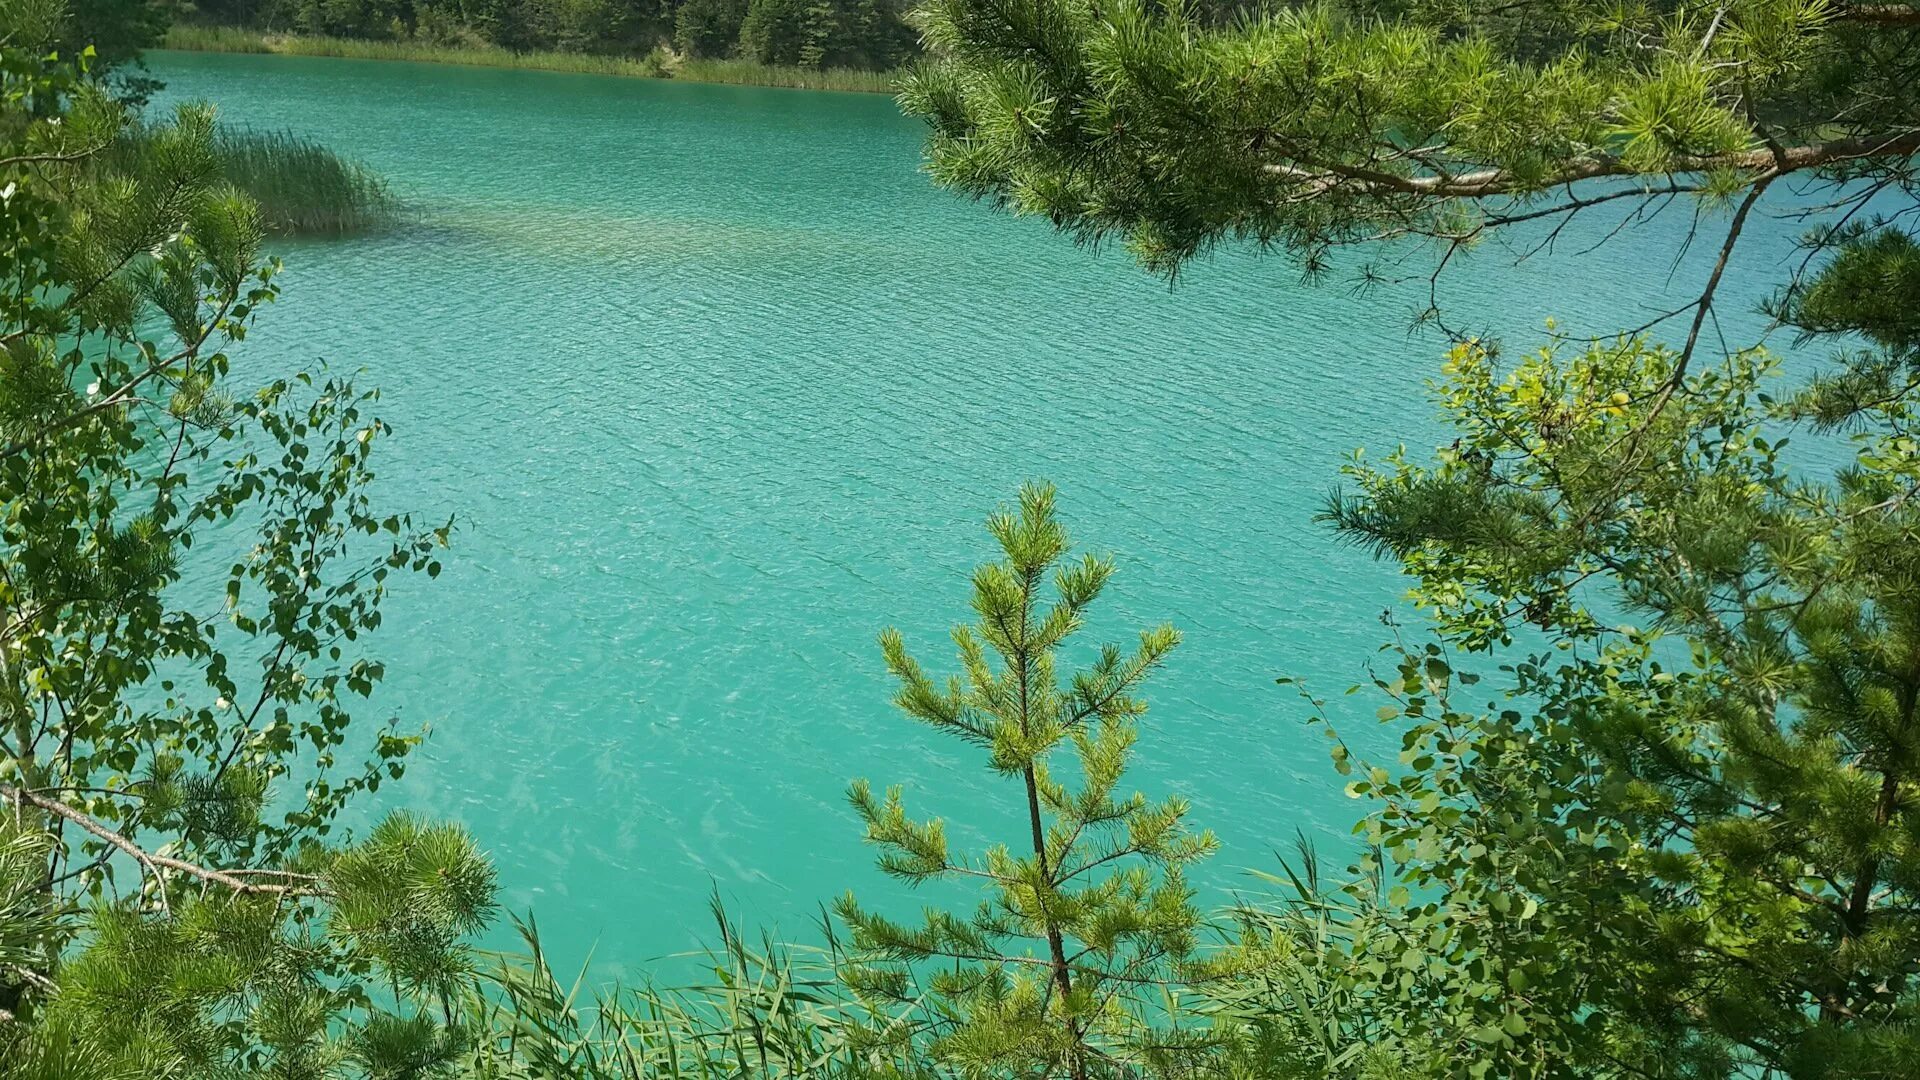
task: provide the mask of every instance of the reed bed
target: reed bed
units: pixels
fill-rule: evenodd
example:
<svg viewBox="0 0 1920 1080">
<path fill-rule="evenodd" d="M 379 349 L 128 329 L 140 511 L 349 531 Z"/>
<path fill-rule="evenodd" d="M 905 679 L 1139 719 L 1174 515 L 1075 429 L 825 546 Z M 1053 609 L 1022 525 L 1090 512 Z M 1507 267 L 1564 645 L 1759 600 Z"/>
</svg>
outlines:
<svg viewBox="0 0 1920 1080">
<path fill-rule="evenodd" d="M 707 83 L 864 92 L 893 93 L 899 78 L 898 73 L 763 65 L 747 60 L 706 60 L 677 57 L 659 47 L 639 58 L 556 51 L 517 52 L 493 46 L 441 45 L 415 41 L 374 41 L 305 35 L 267 33 L 228 27 L 181 25 L 169 29 L 163 47 L 187 51 L 254 53 L 421 62 L 651 78 L 667 78 Z"/>
<path fill-rule="evenodd" d="M 898 87 L 900 73 L 896 71 L 868 71 L 852 69 L 819 69 L 765 65 L 745 59 L 681 59 L 673 66 L 672 77 L 682 80 L 709 83 L 894 94 Z"/>
<path fill-rule="evenodd" d="M 468 1001 L 487 1034 L 476 1055 L 485 1064 L 525 1063 L 537 1075 L 593 1080 L 791 1080 L 853 1076 L 922 1077 L 932 1073 L 915 1060 L 913 1037 L 926 1037 L 940 1019 L 910 1005 L 895 1015 L 878 1015 L 847 993 L 836 967 L 846 959 L 835 941 L 817 949 L 784 945 L 764 935 L 757 947 L 749 945 L 716 902 L 721 937 L 702 964 L 712 977 L 702 984 L 669 989 L 650 984 L 628 987 L 591 985 L 587 969 L 565 982 L 551 967 L 533 923 L 515 918 L 526 948 L 519 954 L 499 954 Z"/>
<path fill-rule="evenodd" d="M 245 129 L 221 129 L 214 142 L 227 180 L 256 199 L 269 230 L 293 234 L 336 235 L 367 233 L 392 226 L 399 218 L 400 206 L 383 178 L 358 162 L 343 158 L 323 145 L 289 132 L 264 132 Z"/>
<path fill-rule="evenodd" d="M 217 129 L 212 143 L 224 178 L 257 202 L 266 229 L 284 235 L 340 236 L 376 232 L 398 223 L 402 207 L 384 179 L 361 163 L 343 157 L 309 138 L 290 132 L 224 127 Z M 137 124 L 126 131 L 112 152 L 124 161 L 140 154 L 155 129 Z"/>
</svg>

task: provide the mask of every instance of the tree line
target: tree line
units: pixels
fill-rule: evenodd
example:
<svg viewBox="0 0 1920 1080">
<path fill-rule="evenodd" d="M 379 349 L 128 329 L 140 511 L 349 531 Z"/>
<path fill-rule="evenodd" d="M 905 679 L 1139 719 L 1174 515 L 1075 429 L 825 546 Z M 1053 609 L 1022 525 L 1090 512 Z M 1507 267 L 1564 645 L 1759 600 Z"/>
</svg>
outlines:
<svg viewBox="0 0 1920 1080">
<path fill-rule="evenodd" d="M 1912 236 L 1920 146 L 1920 9 L 1807 0 L 1343 4 L 1217 18 L 1171 5 L 935 0 L 922 10 L 937 62 L 912 76 L 902 100 L 928 122 L 934 179 L 1095 241 L 1113 236 L 1162 273 L 1238 237 L 1328 275 L 1348 252 L 1432 255 L 1436 302 L 1421 317 L 1448 337 L 1431 394 L 1452 432 L 1438 447 L 1352 461 L 1321 522 L 1407 571 L 1420 615 L 1353 667 L 1398 752 L 1371 761 L 1353 747 L 1325 688 L 1300 687 L 1291 737 L 1321 741 L 1357 808 L 1356 844 L 1332 857 L 1300 847 L 1271 865 L 1269 892 L 1209 913 L 1185 875 L 1218 847 L 1183 801 L 1130 791 L 1126 766 L 1139 739 L 1176 737 L 1147 712 L 1145 688 L 1180 638 L 1164 625 L 1098 650 L 1075 647 L 1114 564 L 1074 550 L 1055 491 L 1031 484 L 996 512 L 946 671 L 890 630 L 876 646 L 902 716 L 966 747 L 1001 780 L 1018 828 L 968 851 L 926 807 L 942 794 L 853 783 L 846 798 L 883 874 L 977 888 L 979 904 L 902 917 L 850 894 L 834 903 L 817 946 L 754 941 L 722 917 L 709 987 L 582 990 L 524 917 L 518 954 L 482 955 L 474 936 L 500 920 L 490 864 L 460 826 L 401 815 L 343 836 L 341 811 L 400 781 L 420 734 L 359 719 L 386 671 L 371 651 L 391 581 L 439 574 L 455 525 L 383 512 L 369 487 L 387 430 L 375 391 L 329 370 L 249 374 L 239 345 L 279 287 L 257 206 L 221 181 L 209 110 L 189 107 L 112 156 L 127 110 L 60 41 L 74 30 L 46 0 L 14 0 L 0 43 L 0 712 L 0 1077 L 51 1080 L 221 1076 L 368 1080 L 723 1077 L 1848 1080 L 1913 1077 L 1920 1047 L 1920 243 Z M 1439 288 L 1486 236 L 1610 212 L 1621 229 L 1673 203 L 1691 210 L 1709 272 L 1683 304 L 1619 335 L 1512 345 L 1452 328 Z M 1794 364 L 1718 323 L 1730 277 L 1776 271 L 1742 264 L 1742 236 L 1772 214 L 1806 230 L 1803 258 L 1778 271 L 1770 328 L 1831 355 Z M 242 534 L 234 561 L 210 582 L 182 574 L 182 551 Z M 1822 434 L 1822 454 L 1799 456 L 1794 435 Z"/>
<path fill-rule="evenodd" d="M 918 54 L 917 34 L 907 22 L 903 0 L 208 0 L 193 7 L 192 19 L 263 30 L 381 40 L 416 40 L 445 45 L 490 45 L 517 51 L 551 50 L 639 56 L 664 45 L 685 56 L 700 58 L 740 57 L 765 64 L 888 70 Z"/>
</svg>

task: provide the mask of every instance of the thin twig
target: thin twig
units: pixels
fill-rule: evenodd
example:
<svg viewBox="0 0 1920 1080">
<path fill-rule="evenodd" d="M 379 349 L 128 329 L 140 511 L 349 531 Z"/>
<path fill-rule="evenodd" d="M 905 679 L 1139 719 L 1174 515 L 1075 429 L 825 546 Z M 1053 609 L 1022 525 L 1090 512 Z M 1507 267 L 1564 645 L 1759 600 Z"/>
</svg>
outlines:
<svg viewBox="0 0 1920 1080">
<path fill-rule="evenodd" d="M 147 851 L 88 815 L 66 804 L 8 784 L 0 783 L 0 796 L 30 803 L 66 820 L 131 857 L 154 875 L 162 890 L 162 903 L 165 908 L 164 880 L 160 868 L 175 870 L 211 883 L 216 883 L 238 893 L 310 896 L 323 894 L 322 890 L 300 886 L 259 883 L 245 880 L 243 875 L 269 875 L 310 882 L 317 880 L 308 876 L 273 870 L 223 870 L 204 867 L 179 859 Z"/>
</svg>

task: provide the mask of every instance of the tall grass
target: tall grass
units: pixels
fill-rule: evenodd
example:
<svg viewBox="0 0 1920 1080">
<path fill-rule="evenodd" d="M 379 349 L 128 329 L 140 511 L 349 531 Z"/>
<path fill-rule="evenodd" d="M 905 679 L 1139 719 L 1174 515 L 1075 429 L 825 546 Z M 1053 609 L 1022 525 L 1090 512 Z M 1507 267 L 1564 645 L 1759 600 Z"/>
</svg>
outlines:
<svg viewBox="0 0 1920 1080">
<path fill-rule="evenodd" d="M 165 48 L 194 51 L 275 54 L 378 60 L 395 60 L 642 77 L 667 77 L 667 59 L 662 51 L 635 58 L 553 51 L 515 52 L 491 46 L 439 45 L 408 41 L 378 41 L 306 35 L 267 34 L 238 28 L 179 25 L 169 30 L 163 44 Z"/>
<path fill-rule="evenodd" d="M 831 938 L 824 948 L 789 947 L 766 936 L 757 947 L 749 944 L 715 901 L 721 941 L 705 958 L 711 981 L 689 987 L 590 987 L 586 969 L 564 983 L 550 966 L 533 923 L 517 921 L 527 951 L 500 956 L 468 1002 L 488 1036 L 477 1050 L 481 1064 L 525 1066 L 531 1075 L 588 1080 L 676 1080 L 690 1078 L 787 1080 L 885 1076 L 906 1080 L 936 1075 L 919 1061 L 915 1040 L 923 1043 L 940 1020 L 914 1004 L 879 1011 L 848 991 L 836 969 L 845 958 Z"/>
<path fill-rule="evenodd" d="M 246 193 L 258 204 L 266 229 L 279 234 L 335 236 L 372 232 L 393 226 L 400 218 L 401 206 L 383 178 L 359 162 L 344 158 L 320 143 L 293 133 L 222 127 L 216 131 L 212 145 L 224 179 Z M 153 127 L 137 124 L 126 129 L 108 159 L 126 163 L 141 154 L 154 135 Z"/>
<path fill-rule="evenodd" d="M 375 41 L 304 35 L 270 34 L 236 28 L 180 25 L 169 30 L 163 47 L 189 51 L 255 53 L 424 62 L 621 76 L 760 86 L 890 93 L 897 87 L 898 73 L 762 65 L 746 60 L 703 60 L 677 57 L 658 47 L 640 58 L 554 51 L 517 52 L 493 46 L 440 45 L 414 41 Z"/>
<path fill-rule="evenodd" d="M 853 69 L 812 69 L 800 67 L 766 65 L 747 60 L 686 58 L 675 62 L 671 76 L 681 80 L 711 83 L 878 93 L 894 93 L 898 88 L 900 74 L 895 71 L 868 71 Z"/>
<path fill-rule="evenodd" d="M 226 179 L 257 201 L 269 230 L 293 234 L 336 235 L 363 233 L 390 227 L 398 220 L 400 206 L 384 179 L 358 162 L 343 158 L 328 148 L 291 132 L 268 132 L 228 128 L 216 134 L 215 145 Z"/>
</svg>

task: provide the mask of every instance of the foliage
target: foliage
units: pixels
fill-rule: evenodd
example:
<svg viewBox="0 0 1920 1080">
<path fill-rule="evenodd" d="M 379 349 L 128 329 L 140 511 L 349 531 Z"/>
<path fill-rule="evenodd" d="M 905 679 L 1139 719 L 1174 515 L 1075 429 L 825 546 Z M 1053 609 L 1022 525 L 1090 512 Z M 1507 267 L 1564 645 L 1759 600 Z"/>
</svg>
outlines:
<svg viewBox="0 0 1920 1080">
<path fill-rule="evenodd" d="M 669 45 L 690 60 L 736 56 L 775 66 L 797 66 L 816 71 L 831 69 L 886 70 L 901 64 L 917 50 L 901 0 L 771 0 L 757 17 L 745 0 L 371 0 L 225 0 L 202 9 L 201 15 L 221 25 L 303 36 L 470 49 L 492 46 L 515 53 L 559 52 L 634 59 Z"/>
<path fill-rule="evenodd" d="M 740 85 L 786 87 L 847 92 L 890 93 L 897 87 L 897 77 L 893 72 L 850 69 L 815 69 L 764 65 L 745 60 L 688 60 L 679 61 L 673 68 L 673 77 L 689 81 Z"/>
<path fill-rule="evenodd" d="M 656 986 L 591 988 L 584 969 L 568 984 L 555 977 L 532 921 L 519 924 L 526 951 L 505 957 L 484 976 L 471 1000 L 477 1027 L 488 1034 L 475 1053 L 475 1074 L 507 1078 L 565 1076 L 593 1080 L 641 1080 L 652 1077 L 917 1077 L 934 1075 L 916 1058 L 910 1041 L 889 1035 L 903 1029 L 907 1016 L 880 1017 L 868 1012 L 837 978 L 844 956 L 836 940 L 819 949 L 781 944 L 768 936 L 756 947 L 745 941 L 716 900 L 714 910 L 720 939 L 706 959 L 710 982 L 666 990 Z"/>
<path fill-rule="evenodd" d="M 852 936 L 816 955 L 746 947 L 724 921 L 716 985 L 686 994 L 613 991 L 587 1005 L 554 977 L 537 945 L 475 987 L 457 939 L 478 917 L 435 921 L 390 992 L 414 1020 L 343 1020 L 417 1065 L 493 1076 L 792 1075 L 1842 1078 L 1909 1077 L 1920 1046 L 1920 460 L 1920 247 L 1909 234 L 1919 131 L 1912 8 L 1783 0 L 1641 6 L 1589 3 L 1317 5 L 1239 13 L 1232 6 L 933 0 L 925 21 L 937 55 L 902 95 L 930 124 L 933 175 L 950 186 L 1048 217 L 1088 241 L 1118 236 L 1165 273 L 1234 236 L 1285 249 L 1317 273 L 1342 246 L 1399 237 L 1436 244 L 1439 266 L 1494 230 L 1682 196 L 1729 217 L 1699 296 L 1637 334 L 1549 345 L 1511 363 L 1497 343 L 1458 334 L 1435 392 L 1457 438 L 1434 453 L 1356 460 L 1324 516 L 1343 535 L 1403 564 L 1439 641 L 1391 644 L 1374 685 L 1402 748 L 1397 762 L 1364 761 L 1335 733 L 1332 760 L 1366 810 L 1351 880 L 1325 884 L 1311 858 L 1290 865 L 1284 902 L 1242 907 L 1211 951 L 1181 873 L 1212 841 L 1183 831 L 1184 803 L 1115 794 L 1136 732 L 1137 686 L 1177 639 L 1163 627 L 1062 684 L 1054 658 L 1112 571 L 1097 558 L 1069 564 L 1049 489 L 1031 488 L 990 524 L 1006 559 L 974 576 L 976 627 L 955 632 L 964 676 L 936 685 L 890 632 L 882 645 L 903 712 L 976 747 L 1022 791 L 1019 837 L 975 855 L 951 852 L 943 822 L 910 819 L 899 790 L 850 792 L 887 873 L 940 894 L 978 883 L 979 907 L 896 922 L 848 898 L 836 909 Z M 104 353 L 9 350 L 5 437 L 70 456 L 58 469 L 9 453 L 7 498 L 25 611 L 58 610 L 9 682 L 10 740 L 50 751 L 11 755 L 27 812 L 117 827 L 80 852 L 130 860 L 142 884 L 131 905 L 107 906 L 74 984 L 154 955 L 198 971 L 196 920 L 239 918 L 310 872 L 331 883 L 312 907 L 327 942 L 377 955 L 403 906 L 359 901 L 395 864 L 309 845 L 365 771 L 274 822 L 264 794 L 299 750 L 331 765 L 342 683 L 313 690 L 331 618 L 347 638 L 378 621 L 360 593 L 328 593 L 283 542 L 300 535 L 337 558 L 349 533 L 292 519 L 305 459 L 247 460 L 194 503 L 170 461 L 155 481 L 129 382 L 169 384 L 163 431 L 218 404 L 194 335 L 237 335 L 271 283 L 251 267 L 252 223 L 233 198 L 171 204 L 177 190 L 205 191 L 206 118 L 189 111 L 123 184 L 97 192 L 60 160 L 114 123 L 103 95 L 61 84 L 73 103 L 56 132 L 16 105 L 11 257 L 32 285 L 8 300 L 14 345 L 100 332 Z M 1808 340 L 1843 335 L 1834 364 L 1797 384 L 1748 341 L 1708 354 L 1717 296 L 1745 226 L 1783 177 L 1810 189 L 1808 273 L 1783 281 L 1768 311 Z M 229 642 L 160 604 L 187 527 L 250 503 L 267 518 L 265 565 L 236 571 L 243 634 L 287 645 L 264 664 L 262 728 L 227 718 Z M 384 2 L 296 10 L 295 25 L 399 42 L 473 35 L 508 48 L 657 39 L 680 25 L 677 11 L 481 5 L 456 19 Z M 341 387 L 303 413 L 231 407 L 259 439 L 317 440 L 336 467 L 320 483 L 322 518 L 365 527 L 358 417 Z M 162 1052 L 196 1064 L 288 1045 L 252 1006 L 262 967 L 241 965 L 229 987 L 162 1020 Z M 42 1045 L 99 1044 L 86 993 L 47 995 L 48 929 L 1 937 L 11 1011 L 32 1006 Z M 760 0 L 739 9 L 747 52 L 826 65 L 863 8 Z M 138 830 L 272 884 L 239 888 L 112 838 Z M 75 862 L 43 818 L 0 849 L 0 868 Z M 150 176 L 203 177 L 152 196 L 146 232 L 106 214 Z M 130 336 L 143 298 L 188 346 L 176 357 Z M 54 273 L 123 263 L 152 267 L 120 294 Z M 451 840 L 434 868 L 459 866 L 477 917 L 486 873 Z M 139 705 L 133 692 L 157 679 L 183 703 L 213 691 L 217 708 Z M 79 722 L 21 706 L 86 689 Z M 346 691 L 362 694 L 377 672 L 343 656 Z M 431 559 L 401 528 L 385 562 Z M 101 904 L 113 858 L 79 870 Z M 203 1016 L 249 1017 L 226 1045 Z M 706 11 L 688 21 L 705 51 L 720 39 Z M 107 389 L 98 408 L 71 387 L 93 373 Z M 308 940 L 275 928 L 265 957 Z M 107 671 L 61 667 L 106 648 Z M 95 253 L 124 233 L 150 243 Z"/>
<path fill-rule="evenodd" d="M 369 763 L 342 776 L 337 767 L 353 699 L 366 697 L 384 672 L 378 662 L 348 652 L 361 633 L 379 626 L 379 603 L 395 570 L 438 570 L 431 554 L 448 533 L 376 514 L 367 497 L 372 450 L 387 428 L 369 411 L 378 399 L 341 378 L 302 373 L 273 380 L 245 398 L 228 389 L 228 344 L 243 339 L 253 311 L 274 298 L 274 263 L 258 261 L 259 213 L 242 195 L 217 183 L 211 112 L 187 108 L 111 167 L 98 158 L 120 133 L 119 113 L 88 86 L 71 86 L 72 109 L 16 126 L 11 159 L 40 158 L 12 169 L 5 317 L 12 328 L 3 409 L 4 599 L 10 612 L 0 692 L 6 704 L 5 772 L 30 789 L 71 792 L 84 812 L 129 828 L 180 825 L 190 848 L 240 857 L 285 852 L 308 830 L 322 831 L 347 796 L 397 774 L 414 737 L 390 731 L 375 738 Z M 219 594 L 205 599 L 173 592 L 198 536 L 228 522 L 251 530 L 252 549 L 202 555 L 231 563 Z M 305 793 L 274 821 L 264 817 L 269 786 L 298 766 Z"/>
<path fill-rule="evenodd" d="M 825 33 L 826 27 L 815 25 L 813 6 L 806 0 L 750 0 L 738 33 L 739 49 L 744 56 L 761 64 L 790 65 L 797 63 L 803 46 L 815 31 Z"/>
<path fill-rule="evenodd" d="M 241 889 L 205 880 L 189 890 L 178 878 L 166 905 L 103 904 L 88 914 L 84 947 L 58 965 L 57 977 L 26 1023 L 0 1024 L 0 1075 L 21 1080 L 185 1080 L 214 1075 L 305 1077 L 421 1078 L 451 1075 L 469 1049 L 470 1033 L 444 1018 L 472 965 L 463 937 L 486 924 L 492 905 L 492 870 L 459 830 L 393 816 L 357 844 L 334 852 L 311 847 L 296 862 L 305 873 L 278 872 Z M 0 895 L 22 869 L 26 887 L 37 891 L 46 863 L 0 865 Z"/>
<path fill-rule="evenodd" d="M 0 1010 L 0 1062 L 23 1076 L 203 1076 L 271 1060 L 356 1055 L 369 1075 L 419 1075 L 387 1066 L 447 1038 L 421 1007 L 402 1017 L 351 988 L 372 974 L 392 999 L 446 996 L 463 960 L 457 937 L 476 928 L 490 903 L 490 871 L 456 831 L 392 818 L 359 845 L 329 852 L 323 845 L 347 799 L 399 776 L 417 736 L 389 728 L 351 746 L 352 713 L 384 674 L 360 646 L 396 573 L 435 573 L 448 530 L 376 513 L 368 497 L 373 450 L 388 431 L 350 379 L 300 371 L 239 389 L 227 349 L 244 339 L 254 312 L 275 298 L 277 264 L 260 256 L 260 211 L 222 179 L 211 110 L 193 107 L 125 142 L 126 112 L 79 64 L 48 47 L 51 10 L 20 4 L 0 12 L 0 170 L 5 172 L 0 307 L 0 719 Z M 344 1028 L 333 1022 L 349 1006 L 363 1017 Z"/>
<path fill-rule="evenodd" d="M 444 63 L 651 78 L 675 78 L 683 81 L 865 92 L 892 93 L 898 81 L 894 73 L 840 68 L 815 69 L 771 67 L 746 60 L 675 58 L 659 48 L 639 58 L 548 51 L 513 52 L 494 46 L 446 46 L 412 41 L 398 42 L 267 34 L 233 29 L 175 26 L 167 38 L 168 47 L 221 52 L 268 53 Z"/>
<path fill-rule="evenodd" d="M 762 64 L 808 68 L 841 67 L 889 69 L 911 54 L 913 38 L 889 6 L 874 0 L 847 3 L 842 0 L 751 0 L 737 33 L 739 54 Z"/>
<path fill-rule="evenodd" d="M 1866 179 L 1898 187 L 1911 181 L 1905 161 L 1920 144 L 1914 129 L 1915 54 L 1905 47 L 1920 27 L 1908 7 L 1837 5 L 1821 0 L 1749 0 L 1622 5 L 1596 0 L 1449 3 L 1340 0 L 1271 7 L 1247 5 L 1245 17 L 1222 19 L 1213 7 L 1131 0 L 1099 5 L 1028 0 L 933 0 L 925 8 L 925 35 L 938 61 L 917 72 L 901 100 L 929 123 L 932 173 L 942 184 L 1047 218 L 1087 241 L 1121 236 L 1146 265 L 1168 273 L 1222 239 L 1246 238 L 1293 253 L 1311 273 L 1324 270 L 1334 247 L 1392 237 L 1428 237 L 1450 250 L 1514 220 L 1570 216 L 1598 203 L 1676 193 L 1711 200 L 1787 176 Z M 1581 179 L 1611 182 L 1568 189 Z"/>
<path fill-rule="evenodd" d="M 123 104 L 141 105 L 161 84 L 147 75 L 140 58 L 143 51 L 159 44 L 171 21 L 171 9 L 157 0 L 69 0 L 63 7 L 59 27 L 49 44 L 67 57 L 77 57 L 85 48 L 93 51 L 88 75 L 105 85 Z"/>
<path fill-rule="evenodd" d="M 855 956 L 845 976 L 861 997 L 900 1006 L 930 998 L 944 1022 L 924 1052 L 964 1074 L 1091 1075 L 1181 1040 L 1176 1028 L 1154 1026 L 1138 1007 L 1150 988 L 1173 984 L 1194 947 L 1199 921 L 1182 870 L 1214 849 L 1213 837 L 1185 831 L 1186 801 L 1117 794 L 1145 705 L 1133 693 L 1180 639 L 1169 625 L 1146 631 L 1131 654 L 1110 645 L 1062 686 L 1055 659 L 1113 573 L 1113 563 L 1090 555 L 1063 564 L 1069 540 L 1054 515 L 1054 491 L 1032 484 L 1021 491 L 1018 507 L 993 514 L 988 525 L 1005 558 L 974 573 L 972 606 L 980 622 L 953 631 L 964 675 L 936 686 L 891 629 L 880 639 L 889 670 L 901 683 L 895 703 L 908 716 L 986 753 L 991 770 L 1021 786 L 1022 831 L 1017 839 L 972 856 L 951 851 L 943 822 L 911 820 L 897 786 L 878 797 L 863 780 L 849 791 L 885 872 L 912 885 L 951 881 L 978 882 L 987 896 L 970 915 L 930 909 L 917 927 L 874 914 L 848 895 L 835 910 L 852 927 Z M 1055 769 L 1070 750 L 1079 787 Z"/>
<path fill-rule="evenodd" d="M 1511 365 L 1497 343 L 1457 333 L 1437 394 L 1458 438 L 1435 453 L 1357 462 L 1325 515 L 1342 534 L 1402 563 L 1443 641 L 1393 645 L 1377 685 L 1403 745 L 1398 763 L 1362 763 L 1336 738 L 1335 761 L 1371 809 L 1360 829 L 1371 846 L 1346 887 L 1303 889 L 1295 904 L 1251 922 L 1224 955 L 1217 1011 L 1272 1032 L 1306 1000 L 1340 1002 L 1322 1057 L 1330 1072 L 1361 1042 L 1421 1076 L 1911 1076 L 1920 999 L 1920 844 L 1916 644 L 1913 391 L 1920 383 L 1920 250 L 1909 236 L 1920 135 L 1915 8 L 1806 2 L 1425 4 L 1324 3 L 1229 14 L 1206 6 L 933 0 L 925 23 L 937 60 L 913 75 L 901 99 L 929 123 L 932 174 L 946 185 L 1049 220 L 1087 242 L 1122 237 L 1146 266 L 1170 274 L 1220 241 L 1241 238 L 1286 251 L 1315 275 L 1345 246 L 1411 240 L 1434 244 L 1439 268 L 1491 232 L 1533 221 L 1555 229 L 1603 204 L 1628 228 L 1661 198 L 1693 197 L 1706 215 L 1731 209 L 1698 297 L 1618 341 L 1558 342 Z M 1752 341 L 1725 344 L 1715 303 L 1744 230 L 1782 178 L 1793 178 L 1813 272 L 1784 281 L 1768 311 L 1805 335 L 1858 334 L 1827 372 L 1794 386 Z M 1501 686 L 1482 694 L 1458 652 L 1500 660 Z M 1817 434 L 1786 452 L 1796 426 Z"/>
<path fill-rule="evenodd" d="M 1360 494 L 1331 508 L 1348 534 L 1395 553 L 1419 579 L 1415 595 L 1454 642 L 1484 652 L 1506 644 L 1520 618 L 1561 654 L 1532 656 L 1511 666 L 1510 704 L 1496 712 L 1454 707 L 1446 662 L 1409 658 L 1393 687 L 1406 724 L 1407 776 L 1373 772 L 1355 790 L 1387 801 L 1369 827 L 1409 885 L 1443 898 L 1419 914 L 1464 932 L 1474 921 L 1503 926 L 1497 944 L 1464 938 L 1459 947 L 1500 962 L 1468 991 L 1482 1009 L 1514 988 L 1553 1004 L 1512 1027 L 1560 1061 L 1619 1059 L 1681 1075 L 1726 1075 L 1742 1067 L 1798 1077 L 1898 1076 L 1920 1053 L 1920 827 L 1911 795 L 1919 784 L 1914 404 L 1904 389 L 1872 400 L 1847 395 L 1844 419 L 1855 428 L 1851 461 L 1816 483 L 1785 451 L 1794 421 L 1842 419 L 1835 395 L 1857 391 L 1861 366 L 1816 381 L 1805 392 L 1770 396 L 1772 364 L 1753 352 L 1688 378 L 1674 394 L 1675 355 L 1630 338 L 1568 359 L 1550 351 L 1500 372 L 1482 348 L 1456 349 L 1441 397 L 1462 435 L 1431 467 L 1402 460 L 1355 469 Z M 1869 331 L 1883 351 L 1867 369 L 1909 371 L 1917 359 L 1902 329 L 1879 325 L 1893 295 L 1832 291 L 1862 268 L 1909 249 L 1903 243 L 1854 250 L 1832 264 L 1787 310 Z"/>
<path fill-rule="evenodd" d="M 1415 1064 L 1427 1029 L 1408 1030 L 1395 1022 L 1408 1014 L 1384 1004 L 1368 978 L 1355 978 L 1356 963 L 1371 964 L 1398 931 L 1380 894 L 1381 879 L 1377 871 L 1335 887 L 1322 880 L 1320 861 L 1312 846 L 1301 836 L 1296 859 L 1281 862 L 1281 874 L 1252 873 L 1277 893 L 1262 900 L 1244 900 L 1228 912 L 1223 947 L 1213 950 L 1197 968 L 1195 1011 L 1204 1017 L 1215 1052 L 1205 1059 L 1206 1075 L 1326 1080 L 1411 1080 L 1433 1074 Z"/>
<path fill-rule="evenodd" d="M 675 15 L 674 46 L 682 55 L 693 58 L 709 58 L 724 57 L 731 49 L 738 38 L 749 7 L 745 0 L 687 0 L 678 7 Z"/>
</svg>

